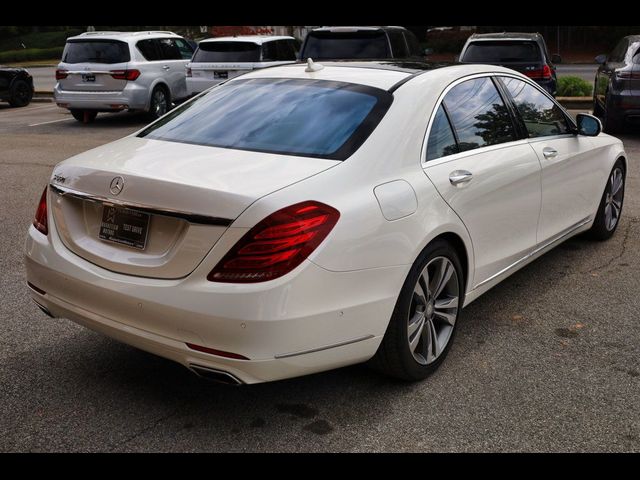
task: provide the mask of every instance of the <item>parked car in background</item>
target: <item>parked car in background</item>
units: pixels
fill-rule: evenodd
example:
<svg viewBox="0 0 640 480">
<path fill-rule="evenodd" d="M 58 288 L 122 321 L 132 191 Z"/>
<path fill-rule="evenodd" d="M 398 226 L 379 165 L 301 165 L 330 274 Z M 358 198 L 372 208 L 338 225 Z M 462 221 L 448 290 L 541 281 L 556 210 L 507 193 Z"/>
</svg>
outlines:
<svg viewBox="0 0 640 480">
<path fill-rule="evenodd" d="M 276 380 L 368 361 L 385 373 L 406 380 L 420 380 L 439 368 L 450 348 L 463 308 L 519 269 L 572 236 L 587 231 L 600 241 L 612 237 L 621 219 L 627 161 L 621 140 L 600 133 L 599 119 L 582 113 L 575 120 L 538 84 L 511 69 L 482 65 L 445 65 L 385 61 L 294 64 L 251 71 L 184 103 L 161 119 L 123 138 L 56 164 L 42 194 L 24 249 L 29 295 L 49 316 L 66 318 L 127 343 L 178 362 L 200 375 L 235 384 Z"/>
<path fill-rule="evenodd" d="M 411 58 L 415 59 L 424 58 L 424 52 L 421 51 L 419 42 L 414 34 L 403 27 L 389 26 L 369 27 L 365 26 L 345 27 L 325 27 L 314 29 L 307 34 L 303 43 L 300 54 L 300 59 L 305 60 L 309 58 L 316 60 L 368 59 Z"/>
<path fill-rule="evenodd" d="M 179 101 L 187 97 L 185 69 L 193 54 L 193 49 L 185 39 L 173 32 L 161 31 L 139 32 L 87 32 L 77 36 L 68 38 L 56 74 L 57 83 L 54 89 L 54 99 L 58 106 L 69 109 L 74 118 L 85 123 L 93 121 L 99 112 L 115 112 L 124 110 L 148 112 L 150 119 L 157 119 L 171 108 L 173 102 Z"/>
<path fill-rule="evenodd" d="M 462 63 L 468 63 L 499 65 L 515 70 L 522 73 L 535 81 L 553 96 L 557 94 L 557 79 L 555 63 L 561 63 L 561 57 L 557 55 L 550 55 L 542 35 L 538 33 L 520 33 L 502 32 L 504 33 L 472 34 L 464 45 L 458 60 Z"/>
<path fill-rule="evenodd" d="M 22 107 L 28 105 L 32 99 L 34 91 L 33 83 L 33 79 L 26 69 L 17 67 L 0 66 L 0 101 L 8 102 L 13 107 Z"/>
<path fill-rule="evenodd" d="M 200 41 L 191 61 L 187 66 L 186 75 L 187 91 L 190 96 L 222 82 L 255 69 L 263 68 L 276 65 L 296 62 L 298 45 L 296 38 L 288 36 L 269 36 L 253 35 L 251 36 L 219 37 Z"/>
<path fill-rule="evenodd" d="M 596 60 L 600 65 L 596 73 L 594 84 L 594 98 L 593 110 L 594 114 L 602 119 L 603 127 L 608 133 L 621 133 L 629 122 L 640 123 L 640 35 L 623 37 L 609 55 L 599 55 Z"/>
</svg>

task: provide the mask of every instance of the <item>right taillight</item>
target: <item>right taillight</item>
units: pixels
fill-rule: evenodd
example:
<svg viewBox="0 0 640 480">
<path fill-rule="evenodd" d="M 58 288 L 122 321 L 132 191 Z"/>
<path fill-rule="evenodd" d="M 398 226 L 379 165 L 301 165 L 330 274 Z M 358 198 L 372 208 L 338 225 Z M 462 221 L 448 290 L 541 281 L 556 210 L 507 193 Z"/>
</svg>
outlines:
<svg viewBox="0 0 640 480">
<path fill-rule="evenodd" d="M 266 281 L 280 277 L 293 270 L 316 249 L 334 227 L 340 216 L 338 210 L 325 204 L 314 201 L 306 201 L 282 209 L 268 216 L 248 231 L 218 263 L 207 277 L 208 281 L 234 283 L 252 283 Z"/>
<path fill-rule="evenodd" d="M 141 72 L 136 69 L 130 69 L 128 70 L 113 70 L 109 72 L 111 74 L 112 78 L 117 79 L 130 81 L 134 81 L 140 76 Z"/>
<path fill-rule="evenodd" d="M 523 73 L 530 78 L 535 79 L 542 79 L 547 80 L 552 78 L 552 74 L 551 69 L 546 63 L 541 69 L 529 70 Z"/>
<path fill-rule="evenodd" d="M 55 76 L 56 80 L 65 79 L 66 79 L 68 75 L 68 71 L 66 70 L 61 69 L 57 69 L 55 73 Z"/>
<path fill-rule="evenodd" d="M 192 77 L 192 69 L 190 67 L 186 67 L 186 77 Z"/>
<path fill-rule="evenodd" d="M 39 231 L 45 235 L 49 234 L 48 233 L 47 212 L 47 187 L 45 187 L 40 199 L 33 222 L 34 227 Z"/>
</svg>

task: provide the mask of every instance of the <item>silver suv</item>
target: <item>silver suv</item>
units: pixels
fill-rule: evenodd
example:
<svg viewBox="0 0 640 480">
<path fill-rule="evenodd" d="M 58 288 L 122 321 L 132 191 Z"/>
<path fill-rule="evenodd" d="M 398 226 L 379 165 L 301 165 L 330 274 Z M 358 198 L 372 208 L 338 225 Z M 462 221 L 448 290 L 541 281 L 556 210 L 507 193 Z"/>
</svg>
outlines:
<svg viewBox="0 0 640 480">
<path fill-rule="evenodd" d="M 87 32 L 77 36 L 68 38 L 56 74 L 57 83 L 54 89 L 54 99 L 59 107 L 67 108 L 77 120 L 87 123 L 94 120 L 98 112 L 112 112 L 125 110 L 148 112 L 150 119 L 159 118 L 170 109 L 172 102 L 187 98 L 185 67 L 192 57 L 193 49 L 186 40 L 173 32 L 161 31 L 141 32 Z"/>
</svg>

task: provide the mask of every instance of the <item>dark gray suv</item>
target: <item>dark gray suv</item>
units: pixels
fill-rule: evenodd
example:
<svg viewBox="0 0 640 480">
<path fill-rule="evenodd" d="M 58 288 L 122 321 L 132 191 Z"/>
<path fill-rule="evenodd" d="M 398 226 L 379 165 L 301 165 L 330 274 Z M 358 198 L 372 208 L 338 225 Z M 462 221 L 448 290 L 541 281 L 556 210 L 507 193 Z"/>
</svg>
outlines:
<svg viewBox="0 0 640 480">
<path fill-rule="evenodd" d="M 604 130 L 609 133 L 622 133 L 627 123 L 633 122 L 640 123 L 640 35 L 623 37 L 609 55 L 599 55 L 595 61 L 601 64 L 597 71 L 594 84 L 594 101 L 593 110 L 594 114 L 602 119 Z"/>
<path fill-rule="evenodd" d="M 532 79 L 555 97 L 557 90 L 557 80 L 555 63 L 561 63 L 560 55 L 550 55 L 543 37 L 538 33 L 518 33 L 504 32 L 502 33 L 474 34 L 469 37 L 462 50 L 458 60 L 462 63 L 489 64 L 503 66 L 520 72 Z"/>
<path fill-rule="evenodd" d="M 425 55 L 420 49 L 419 43 L 415 35 L 403 27 L 386 26 L 374 27 L 359 26 L 355 27 L 341 27 L 324 27 L 315 29 L 308 33 L 305 39 L 300 52 L 300 59 L 305 61 L 308 57 L 317 60 L 372 59 L 409 58 L 417 59 Z"/>
</svg>

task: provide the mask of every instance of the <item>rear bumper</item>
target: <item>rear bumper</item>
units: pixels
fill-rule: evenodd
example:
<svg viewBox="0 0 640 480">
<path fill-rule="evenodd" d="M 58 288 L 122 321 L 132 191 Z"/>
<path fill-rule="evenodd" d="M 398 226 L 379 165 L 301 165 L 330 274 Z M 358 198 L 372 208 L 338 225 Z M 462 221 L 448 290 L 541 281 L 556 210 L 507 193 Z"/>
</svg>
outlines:
<svg viewBox="0 0 640 480">
<path fill-rule="evenodd" d="M 133 82 L 128 82 L 123 90 L 119 91 L 74 91 L 62 90 L 58 83 L 54 88 L 54 100 L 60 107 L 71 109 L 82 109 L 102 111 L 116 111 L 124 109 L 139 110 L 147 110 L 149 101 L 149 92 L 147 88 L 143 86 L 137 85 Z"/>
<path fill-rule="evenodd" d="M 640 120 L 640 91 L 632 91 L 626 90 L 619 93 L 609 93 L 609 108 L 617 114 L 623 116 L 625 120 L 639 122 Z"/>
<path fill-rule="evenodd" d="M 214 79 L 187 77 L 186 80 L 187 92 L 189 96 L 202 92 L 207 89 L 214 86 L 219 84 L 226 80 L 222 79 Z"/>
<path fill-rule="evenodd" d="M 404 266 L 349 272 L 329 272 L 308 261 L 285 277 L 261 284 L 235 285 L 206 282 L 206 273 L 213 267 L 208 260 L 215 249 L 190 276 L 180 280 L 163 280 L 135 277 L 113 273 L 87 262 L 66 249 L 51 226 L 47 238 L 31 226 L 27 240 L 25 261 L 28 281 L 46 293 L 29 289 L 32 298 L 56 317 L 63 317 L 126 343 L 185 365 L 198 365 L 230 373 L 246 384 L 293 377 L 362 362 L 374 355 L 384 334 L 401 286 L 409 267 Z M 191 350 L 188 343 L 242 355 L 249 360 L 241 360 Z"/>
</svg>

